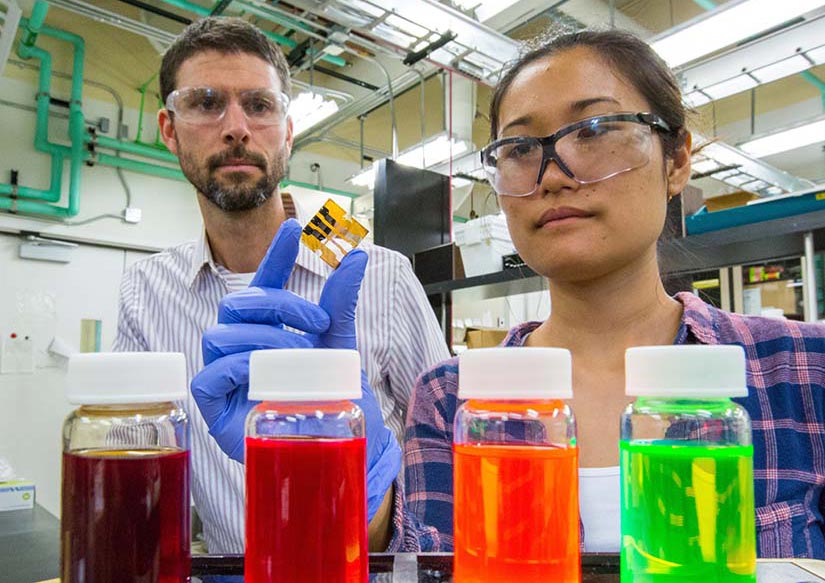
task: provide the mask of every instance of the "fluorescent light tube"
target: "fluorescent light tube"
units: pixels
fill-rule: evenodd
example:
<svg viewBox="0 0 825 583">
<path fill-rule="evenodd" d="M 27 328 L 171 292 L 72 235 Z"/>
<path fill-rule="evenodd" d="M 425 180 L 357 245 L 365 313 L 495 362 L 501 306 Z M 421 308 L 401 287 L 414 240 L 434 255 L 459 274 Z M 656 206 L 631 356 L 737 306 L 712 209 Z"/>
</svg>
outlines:
<svg viewBox="0 0 825 583">
<path fill-rule="evenodd" d="M 701 90 L 715 100 L 748 90 L 758 85 L 756 80 L 746 74 L 743 74 L 721 82 L 704 88 Z"/>
<path fill-rule="evenodd" d="M 710 159 L 705 159 L 692 164 L 691 168 L 693 172 L 700 174 L 704 174 L 712 171 L 716 169 L 721 167 L 717 161 Z"/>
<path fill-rule="evenodd" d="M 701 91 L 695 90 L 686 94 L 684 97 L 685 102 L 692 107 L 698 107 L 705 104 L 713 100 Z"/>
<path fill-rule="evenodd" d="M 370 165 L 346 180 L 356 186 L 366 187 L 370 189 L 374 188 L 376 170 L 374 165 Z"/>
<path fill-rule="evenodd" d="M 452 157 L 458 156 L 469 150 L 466 142 L 449 138 L 444 134 L 437 137 L 426 142 L 422 145 L 420 144 L 399 155 L 396 161 L 401 164 L 413 167 L 422 168 L 422 162 L 425 162 L 427 167 L 435 165 L 449 159 L 451 154 L 451 143 L 452 145 Z"/>
<path fill-rule="evenodd" d="M 475 15 L 479 22 L 483 22 L 502 12 L 517 2 L 519 0 L 454 0 L 455 4 L 464 10 L 474 10 Z"/>
<path fill-rule="evenodd" d="M 784 130 L 740 144 L 739 148 L 756 157 L 763 157 L 782 152 L 825 141 L 825 118 L 814 122 Z"/>
<path fill-rule="evenodd" d="M 651 42 L 653 49 L 672 67 L 677 67 L 766 30 L 811 11 L 825 4 L 825 0 L 743 0 L 738 2 L 731 2 L 720 7 L 687 23 L 673 32 Z"/>
<path fill-rule="evenodd" d="M 750 73 L 762 83 L 767 83 L 809 69 L 812 65 L 806 58 L 800 55 L 795 55 L 790 57 L 769 65 L 756 69 Z"/>
<path fill-rule="evenodd" d="M 805 53 L 810 59 L 814 61 L 817 65 L 825 63 L 825 44 L 823 46 L 816 48 Z"/>
<path fill-rule="evenodd" d="M 331 99 L 325 99 L 321 94 L 312 92 L 302 92 L 290 103 L 289 110 L 289 114 L 293 121 L 293 134 L 297 136 L 323 120 L 329 117 L 338 111 L 339 107 L 336 101 Z"/>
</svg>

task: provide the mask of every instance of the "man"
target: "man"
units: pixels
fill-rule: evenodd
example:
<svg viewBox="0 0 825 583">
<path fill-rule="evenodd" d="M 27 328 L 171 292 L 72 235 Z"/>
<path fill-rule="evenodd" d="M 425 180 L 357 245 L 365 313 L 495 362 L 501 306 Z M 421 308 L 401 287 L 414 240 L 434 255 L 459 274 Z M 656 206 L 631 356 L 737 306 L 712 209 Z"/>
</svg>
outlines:
<svg viewBox="0 0 825 583">
<path fill-rule="evenodd" d="M 182 171 L 195 188 L 205 228 L 201 240 L 177 246 L 135 264 L 125 274 L 121 287 L 120 314 L 115 351 L 178 351 L 186 354 L 190 380 L 203 368 L 201 341 L 204 330 L 216 324 L 219 302 L 229 293 L 246 289 L 289 213 L 278 190 L 292 148 L 292 121 L 285 115 L 290 89 L 289 71 L 282 53 L 257 29 L 241 19 L 207 18 L 188 26 L 164 55 L 160 75 L 161 92 L 166 106 L 157 115 L 163 141 L 179 158 Z M 373 245 L 363 245 L 369 256 L 356 313 L 357 343 L 368 380 L 384 418 L 396 435 L 402 434 L 408 395 L 418 373 L 449 356 L 428 302 L 405 257 Z M 200 402 L 191 395 L 184 404 L 192 425 L 192 492 L 210 553 L 243 552 L 244 470 L 238 453 L 217 438 L 216 420 L 209 414 L 205 419 L 201 409 L 214 410 L 214 403 L 203 397 L 212 390 L 224 391 L 227 404 L 237 388 L 199 383 Z M 282 287 L 309 303 L 317 303 L 331 270 L 305 247 L 284 241 L 278 253 L 293 254 Z M 389 490 L 382 506 L 385 520 L 390 512 L 397 535 L 401 525 L 399 499 L 394 500 Z M 296 238 L 295 225 L 285 224 L 283 241 Z"/>
</svg>

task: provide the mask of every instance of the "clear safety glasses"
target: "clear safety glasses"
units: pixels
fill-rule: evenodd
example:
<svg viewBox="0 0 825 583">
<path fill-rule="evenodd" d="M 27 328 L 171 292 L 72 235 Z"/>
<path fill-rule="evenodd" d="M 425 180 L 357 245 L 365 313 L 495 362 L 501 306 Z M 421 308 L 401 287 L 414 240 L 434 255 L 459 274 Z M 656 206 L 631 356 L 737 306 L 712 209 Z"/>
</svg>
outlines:
<svg viewBox="0 0 825 583">
<path fill-rule="evenodd" d="M 497 194 L 511 196 L 528 196 L 535 192 L 550 161 L 555 161 L 564 174 L 582 184 L 598 182 L 645 165 L 649 162 L 653 147 L 652 130 L 671 132 L 669 125 L 657 115 L 649 113 L 619 113 L 589 118 L 566 126 L 552 135 L 540 138 L 518 136 L 496 140 L 481 151 L 481 161 L 488 178 Z"/>
<path fill-rule="evenodd" d="M 286 118 L 290 101 L 289 97 L 282 92 L 266 88 L 256 89 L 234 92 L 206 87 L 189 87 L 176 90 L 169 94 L 166 101 L 166 109 L 174 113 L 177 118 L 187 124 L 206 125 L 218 122 L 223 118 L 234 95 L 237 100 L 249 124 L 255 126 L 271 126 L 283 124 Z"/>
</svg>

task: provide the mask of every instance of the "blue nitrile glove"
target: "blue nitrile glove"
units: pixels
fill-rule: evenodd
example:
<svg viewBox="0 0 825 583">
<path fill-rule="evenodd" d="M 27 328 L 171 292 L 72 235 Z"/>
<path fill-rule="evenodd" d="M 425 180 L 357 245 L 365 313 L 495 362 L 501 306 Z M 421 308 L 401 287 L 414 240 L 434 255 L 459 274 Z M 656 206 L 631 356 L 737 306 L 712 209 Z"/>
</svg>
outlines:
<svg viewBox="0 0 825 583">
<path fill-rule="evenodd" d="M 276 235 L 261 265 L 267 265 L 267 289 L 258 287 L 262 274 L 260 268 L 247 289 L 228 295 L 221 300 L 217 325 L 204 331 L 202 342 L 205 367 L 192 379 L 191 388 L 193 396 L 213 438 L 229 457 L 241 463 L 244 459 L 245 420 L 249 412 L 257 403 L 248 399 L 249 356 L 253 350 L 275 348 L 310 348 L 314 345 L 307 337 L 283 329 L 284 325 L 312 333 L 319 333 L 329 329 L 329 318 L 322 308 L 283 288 L 289 277 L 297 255 L 300 229 L 296 221 L 286 221 Z M 228 326 L 222 322 L 235 322 Z"/>
<path fill-rule="evenodd" d="M 246 399 L 248 388 L 248 361 L 250 352 L 257 349 L 306 347 L 356 349 L 355 308 L 368 257 L 363 251 L 355 250 L 347 255 L 325 284 L 318 307 L 282 289 L 289 276 L 297 254 L 301 228 L 295 220 L 284 222 L 248 290 L 227 296 L 222 301 L 218 317 L 220 325 L 204 332 L 204 362 L 207 366 L 192 382 L 193 393 L 213 435 L 230 433 L 237 436 L 233 439 L 223 438 L 229 449 L 218 440 L 223 450 L 236 460 L 243 461 L 244 417 L 254 404 Z M 400 470 L 401 450 L 391 431 L 385 427 L 379 406 L 362 370 L 362 398 L 354 402 L 364 411 L 367 439 L 367 462 L 368 518 L 372 518 Z M 201 404 L 207 394 L 213 412 L 211 424 Z M 307 332 L 302 335 L 283 330 L 283 324 Z"/>
</svg>

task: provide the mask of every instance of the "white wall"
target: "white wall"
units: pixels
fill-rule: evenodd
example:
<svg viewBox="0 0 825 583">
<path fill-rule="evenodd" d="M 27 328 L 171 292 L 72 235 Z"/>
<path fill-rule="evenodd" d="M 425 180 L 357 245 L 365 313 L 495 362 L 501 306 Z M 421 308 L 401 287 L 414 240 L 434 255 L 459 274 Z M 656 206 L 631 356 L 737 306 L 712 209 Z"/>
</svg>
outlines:
<svg viewBox="0 0 825 583">
<path fill-rule="evenodd" d="M 125 171 L 124 175 L 132 194 L 132 206 L 142 210 L 143 220 L 137 225 L 127 224 L 115 219 L 106 219 L 82 226 L 72 226 L 0 213 L 0 230 L 32 230 L 51 235 L 105 242 L 137 248 L 159 249 L 197 237 L 201 223 L 193 188 L 187 183 Z M 20 185 L 49 189 L 49 155 L 34 151 L 35 113 L 0 104 L 0 122 L 3 128 L 3 139 L 0 143 L 0 182 L 9 182 L 10 169 L 18 169 Z M 81 179 L 80 214 L 71 221 L 78 221 L 106 213 L 120 214 L 125 207 L 126 194 L 113 168 L 84 166 Z M 0 99 L 33 106 L 36 88 L 18 80 L 0 77 Z M 116 109 L 112 104 L 85 98 L 83 106 L 84 116 L 88 121 L 107 116 L 112 122 L 110 136 L 114 134 Z M 67 144 L 67 120 L 51 118 L 50 123 L 50 140 Z M 137 122 L 137 111 L 126 110 L 125 119 L 133 138 Z M 144 133 L 145 139 L 154 134 L 154 120 L 147 119 Z M 68 191 L 68 162 L 64 170 L 63 207 Z M 52 108 L 54 113 L 66 113 L 59 108 Z"/>
<path fill-rule="evenodd" d="M 55 515 L 59 514 L 61 430 L 64 417 L 72 408 L 63 397 L 64 359 L 47 354 L 47 346 L 57 336 L 75 350 L 79 348 L 81 318 L 102 320 L 102 350 L 110 349 L 116 331 L 118 286 L 124 268 L 151 250 L 157 250 L 198 236 L 202 223 L 190 184 L 124 171 L 132 196 L 132 206 L 142 209 L 143 219 L 137 226 L 110 218 L 79 226 L 0 212 L 0 231 L 13 234 L 23 230 L 80 241 L 90 241 L 124 247 L 119 249 L 82 244 L 73 250 L 71 263 L 65 264 L 19 259 L 20 236 L 0 233 L 0 339 L 6 340 L 12 332 L 32 338 L 36 368 L 34 374 L 0 374 L 0 455 L 8 458 L 18 475 L 36 481 L 38 502 Z M 0 103 L 0 127 L 4 128 L 0 147 L 0 182 L 9 182 L 11 168 L 19 171 L 20 185 L 49 189 L 49 156 L 34 150 L 35 113 Z M 114 169 L 102 167 L 83 167 L 79 213 L 74 222 L 106 213 L 121 214 L 127 197 Z M 36 88 L 21 81 L 0 77 L 0 100 L 33 106 Z M 110 118 L 113 133 L 117 112 L 114 104 L 86 99 L 83 105 L 85 119 Z M 67 120 L 50 119 L 50 140 L 67 144 Z M 134 136 L 138 113 L 127 109 L 124 117 Z M 66 163 L 63 183 L 64 201 L 68 190 L 68 167 Z M 148 138 L 154 122 L 148 119 Z M 66 113 L 57 107 L 53 113 Z M 65 97 L 57 90 L 55 96 Z"/>
<path fill-rule="evenodd" d="M 36 368 L 34 374 L 0 374 L 0 455 L 8 459 L 18 475 L 36 481 L 38 502 L 55 515 L 59 513 L 60 457 L 62 448 L 61 430 L 64 417 L 72 408 L 64 398 L 65 359 L 47 354 L 47 348 L 55 336 L 77 351 L 80 341 L 80 319 L 85 318 L 102 320 L 102 350 L 109 350 L 116 334 L 118 285 L 124 268 L 147 253 L 136 252 L 82 245 L 72 251 L 72 261 L 68 264 L 18 259 L 19 236 L 0 235 L 0 267 L 3 283 L 0 287 L 0 335 L 5 341 L 13 331 L 20 336 L 29 335 L 33 344 Z"/>
</svg>

